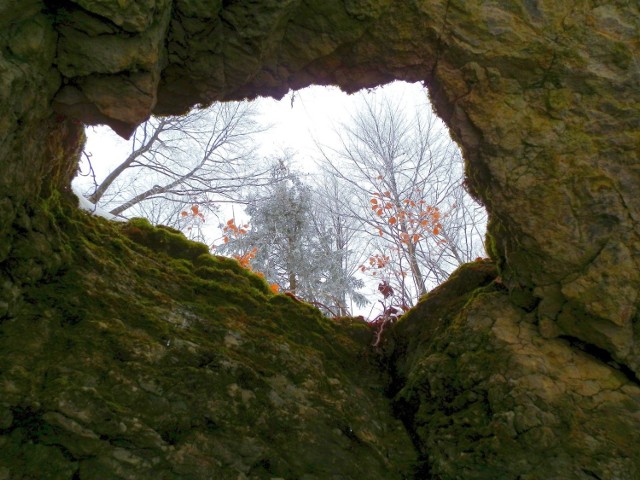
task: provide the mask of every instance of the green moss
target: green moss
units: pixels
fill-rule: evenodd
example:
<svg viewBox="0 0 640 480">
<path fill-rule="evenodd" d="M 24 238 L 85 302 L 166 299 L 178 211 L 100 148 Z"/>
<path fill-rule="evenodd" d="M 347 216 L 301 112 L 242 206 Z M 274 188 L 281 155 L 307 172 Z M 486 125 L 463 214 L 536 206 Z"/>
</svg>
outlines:
<svg viewBox="0 0 640 480">
<path fill-rule="evenodd" d="M 489 260 L 478 260 L 461 266 L 451 274 L 448 280 L 422 297 L 416 306 L 400 319 L 396 328 L 402 328 L 413 322 L 415 318 L 423 317 L 427 314 L 432 317 L 449 318 L 460 310 L 463 305 L 481 288 L 490 284 L 497 277 L 497 270 L 495 264 Z"/>
<path fill-rule="evenodd" d="M 624 43 L 620 42 L 611 42 L 608 46 L 607 55 L 609 55 L 613 63 L 623 71 L 627 72 L 634 59 L 634 53 L 630 50 L 628 45 Z"/>
<path fill-rule="evenodd" d="M 193 272 L 201 278 L 210 279 L 216 279 L 240 285 L 246 283 L 249 288 L 256 289 L 265 294 L 270 294 L 271 291 L 268 284 L 264 278 L 256 274 L 241 266 L 239 262 L 235 259 L 222 256 L 216 256 L 208 254 L 202 254 L 194 262 L 197 268 Z"/>
<path fill-rule="evenodd" d="M 494 292 L 497 287 L 493 282 L 497 274 L 495 265 L 489 260 L 481 260 L 465 264 L 452 273 L 448 280 L 421 298 L 418 304 L 399 319 L 385 337 L 383 349 L 385 355 L 394 366 L 395 375 L 407 379 L 417 359 L 427 356 L 425 352 L 431 351 L 434 347 L 434 343 L 442 340 L 449 330 L 456 331 L 460 326 L 457 320 L 467 304 L 480 295 Z"/>
<path fill-rule="evenodd" d="M 489 257 L 494 261 L 499 272 L 500 272 L 504 269 L 505 261 L 503 252 L 504 252 L 503 238 L 504 234 L 504 228 L 496 215 L 490 217 L 487 227 L 487 231 L 485 235 L 485 247 Z"/>
<path fill-rule="evenodd" d="M 257 290 L 261 293 L 266 295 L 270 293 L 269 286 L 264 279 L 243 267 L 234 259 L 211 255 L 207 246 L 187 239 L 181 232 L 170 227 L 162 226 L 154 227 L 144 218 L 133 218 L 122 227 L 122 231 L 129 239 L 158 253 L 165 254 L 174 260 L 173 265 L 180 273 L 189 274 L 193 273 L 198 277 L 210 283 L 198 283 L 198 291 L 212 287 L 216 281 L 224 284 L 225 294 L 232 295 L 244 290 L 250 291 Z"/>
<path fill-rule="evenodd" d="M 408 426 L 415 444 L 420 446 L 425 464 L 432 432 L 454 421 L 477 417 L 477 421 L 485 421 L 488 417 L 481 412 L 470 414 L 470 409 L 481 409 L 483 403 L 469 400 L 469 409 L 464 403 L 465 392 L 472 392 L 473 382 L 466 384 L 467 380 L 474 378 L 472 372 L 462 372 L 460 358 L 464 358 L 478 346 L 487 342 L 486 334 L 476 331 L 471 332 L 466 321 L 466 314 L 477 302 L 496 294 L 500 287 L 494 281 L 497 275 L 495 264 L 488 260 L 481 260 L 463 265 L 451 275 L 447 281 L 421 298 L 420 302 L 386 332 L 382 346 L 383 355 L 390 372 L 389 392 L 393 399 L 394 412 Z M 471 447 L 473 443 L 471 436 L 482 430 L 482 425 L 476 425 L 466 431 L 462 430 L 456 440 Z M 481 357 L 475 356 L 469 368 L 480 367 Z M 420 462 L 417 467 L 420 476 Z"/>
<path fill-rule="evenodd" d="M 265 282 L 232 259 L 210 255 L 205 246 L 191 242 L 176 232 L 137 219 L 122 226 L 78 211 L 64 211 L 65 233 L 72 256 L 70 263 L 47 281 L 25 291 L 25 302 L 13 321 L 0 324 L 0 394 L 4 433 L 17 426 L 9 412 L 36 400 L 40 412 L 54 412 L 59 424 L 48 423 L 47 432 L 35 432 L 31 439 L 11 435 L 9 452 L 22 452 L 23 460 L 7 459 L 12 476 L 47 468 L 47 462 L 73 473 L 59 478 L 71 478 L 75 472 L 99 471 L 103 479 L 126 475 L 138 478 L 237 478 L 237 465 L 249 472 L 267 471 L 275 477 L 296 478 L 314 470 L 321 479 L 337 471 L 356 479 L 363 467 L 366 478 L 400 478 L 415 454 L 404 432 L 390 415 L 379 375 L 364 353 L 370 345 L 370 331 L 364 322 L 344 320 L 337 323 L 323 317 L 317 309 L 284 295 L 272 295 Z M 223 454 L 229 463 L 198 463 L 201 458 L 218 459 Z M 321 447 L 312 455 L 307 453 L 308 440 Z M 388 457 L 387 448 L 400 452 Z"/>
<path fill-rule="evenodd" d="M 164 253 L 172 258 L 181 259 L 185 259 L 193 262 L 201 255 L 208 254 L 209 250 L 207 246 L 201 243 L 195 242 L 188 239 L 180 232 L 174 229 L 162 226 L 158 227 L 152 226 L 146 219 L 140 218 L 134 218 L 123 225 L 122 232 L 132 240 L 155 251 Z"/>
<path fill-rule="evenodd" d="M 24 432 L 19 431 L 6 439 L 0 450 L 0 474 L 9 474 L 6 478 L 14 478 L 10 473 L 19 472 L 20 478 L 29 479 L 43 478 L 43 472 L 47 472 L 45 477 L 54 480 L 67 480 L 72 478 L 78 467 L 78 463 L 67 458 L 58 446 L 49 446 L 41 444 L 34 444 L 24 439 Z"/>
</svg>

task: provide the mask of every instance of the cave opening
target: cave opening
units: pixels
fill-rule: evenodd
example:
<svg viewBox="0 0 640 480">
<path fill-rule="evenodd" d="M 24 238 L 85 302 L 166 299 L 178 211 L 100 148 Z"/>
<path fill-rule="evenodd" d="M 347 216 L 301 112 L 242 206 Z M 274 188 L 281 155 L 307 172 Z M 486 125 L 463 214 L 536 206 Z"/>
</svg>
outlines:
<svg viewBox="0 0 640 480">
<path fill-rule="evenodd" d="M 269 98 L 218 104 L 177 117 L 154 117 L 136 129 L 129 140 L 122 139 L 107 127 L 87 127 L 87 142 L 73 186 L 83 208 L 119 221 L 138 217 L 182 231 L 188 238 L 207 244 L 213 253 L 235 257 L 282 289 L 320 306 L 326 315 L 362 315 L 373 320 L 388 308 L 405 309 L 413 306 L 420 296 L 443 282 L 459 265 L 486 256 L 483 246 L 487 212 L 465 191 L 463 159 L 446 126 L 432 111 L 426 87 L 420 83 L 395 82 L 349 95 L 335 87 L 312 87 L 290 92 L 280 100 Z M 296 220 L 299 224 L 293 240 L 285 238 Z M 266 211 L 281 211 L 280 220 L 266 217 Z"/>
<path fill-rule="evenodd" d="M 117 477 L 244 478 L 331 478 L 399 478 L 417 465 L 408 427 L 425 463 L 418 473 L 441 478 L 587 477 L 633 479 L 638 477 L 639 346 L 638 119 L 638 2 L 396 2 L 385 0 L 257 2 L 253 1 L 35 2 L 18 9 L 14 0 L 0 6 L 0 112 L 1 195 L 0 200 L 0 434 L 0 475 L 40 478 L 53 471 L 61 478 Z M 492 261 L 469 263 L 392 327 L 377 345 L 395 362 L 396 406 L 410 405 L 404 428 L 390 415 L 384 385 L 370 361 L 372 328 L 357 319 L 330 321 L 292 296 L 276 295 L 265 281 L 167 228 L 156 228 L 143 221 L 119 224 L 88 216 L 75 209 L 67 188 L 78 157 L 84 123 L 107 123 L 126 136 L 151 113 L 184 114 L 192 105 L 264 95 L 278 97 L 311 84 L 338 85 L 350 93 L 395 79 L 427 82 L 436 109 L 464 150 L 469 187 L 491 212 L 488 241 Z M 383 190 L 370 190 L 365 205 L 386 228 L 401 224 L 400 213 Z M 202 204 L 190 202 L 178 217 L 199 221 Z M 385 252 L 373 253 L 362 266 L 370 271 L 386 263 Z M 284 167 L 274 173 L 287 178 L 279 184 L 299 186 Z M 234 236 L 245 223 L 221 219 Z M 442 231 L 425 205 L 432 234 Z M 389 294 L 389 284 L 378 282 L 379 295 Z M 355 168 L 336 170 L 357 179 Z"/>
</svg>

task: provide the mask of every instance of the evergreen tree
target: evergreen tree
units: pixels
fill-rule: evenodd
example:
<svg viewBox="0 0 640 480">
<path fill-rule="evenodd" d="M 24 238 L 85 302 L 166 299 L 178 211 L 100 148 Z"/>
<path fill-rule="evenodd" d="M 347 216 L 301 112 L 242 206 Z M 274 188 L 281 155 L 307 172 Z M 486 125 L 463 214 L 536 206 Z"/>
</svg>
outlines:
<svg viewBox="0 0 640 480">
<path fill-rule="evenodd" d="M 251 268 L 265 275 L 268 281 L 318 306 L 330 315 L 348 315 L 347 296 L 361 306 L 367 299 L 356 291 L 363 286 L 363 282 L 345 270 L 344 256 L 347 252 L 345 244 L 335 240 L 339 238 L 326 211 L 318 203 L 318 196 L 311 187 L 303 182 L 299 173 L 291 170 L 286 161 L 282 160 L 272 169 L 272 181 L 265 194 L 251 196 L 245 211 L 250 217 L 250 228 L 243 229 L 243 233 L 228 238 L 223 251 L 242 257 L 251 256 Z"/>
</svg>

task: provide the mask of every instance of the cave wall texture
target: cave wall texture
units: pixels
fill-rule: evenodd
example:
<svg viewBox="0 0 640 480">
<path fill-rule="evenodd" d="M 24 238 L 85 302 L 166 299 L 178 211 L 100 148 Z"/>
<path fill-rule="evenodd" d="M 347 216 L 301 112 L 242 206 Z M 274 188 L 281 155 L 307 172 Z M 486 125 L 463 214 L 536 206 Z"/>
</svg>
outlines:
<svg viewBox="0 0 640 480">
<path fill-rule="evenodd" d="M 250 478 L 635 479 L 640 477 L 640 255 L 640 5 L 630 1 L 297 0 L 0 0 L 0 478 Z M 426 83 L 435 107 L 464 151 L 469 189 L 490 211 L 487 244 L 491 259 L 464 267 L 387 332 L 381 353 L 369 349 L 370 331 L 357 321 L 330 322 L 300 303 L 269 293 L 257 278 L 183 240 L 176 233 L 137 222 L 118 227 L 78 212 L 68 188 L 83 141 L 84 124 L 106 123 L 125 137 L 152 113 L 175 114 L 216 101 L 282 94 L 312 84 L 333 84 L 350 93 L 396 79 Z"/>
</svg>

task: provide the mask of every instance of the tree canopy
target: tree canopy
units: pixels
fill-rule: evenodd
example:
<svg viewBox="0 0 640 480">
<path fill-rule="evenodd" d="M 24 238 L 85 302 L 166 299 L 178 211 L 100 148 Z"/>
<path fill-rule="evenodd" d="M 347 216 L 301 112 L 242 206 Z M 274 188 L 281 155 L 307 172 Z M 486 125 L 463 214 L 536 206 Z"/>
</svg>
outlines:
<svg viewBox="0 0 640 480">
<path fill-rule="evenodd" d="M 380 303 L 378 311 L 403 310 L 415 304 L 420 296 L 446 279 L 457 266 L 484 256 L 483 235 L 486 213 L 464 190 L 462 154 L 425 102 L 411 109 L 386 96 L 383 88 L 372 95 L 360 94 L 359 108 L 336 128 L 336 141 L 326 145 L 317 143 L 316 168 L 305 172 L 293 167 L 297 156 L 283 153 L 266 160 L 257 154 L 257 135 L 264 130 L 257 118 L 255 104 L 238 102 L 223 103 L 179 117 L 152 118 L 137 129 L 130 144 L 130 154 L 102 178 L 94 177 L 94 186 L 86 193 L 89 201 L 117 215 L 146 217 L 154 223 L 170 225 L 211 246 L 215 252 L 234 256 L 245 266 L 262 274 L 276 288 L 289 292 L 320 307 L 327 315 L 340 316 L 361 312 L 367 304 Z M 224 205 L 240 205 L 244 212 L 239 216 Z"/>
</svg>

